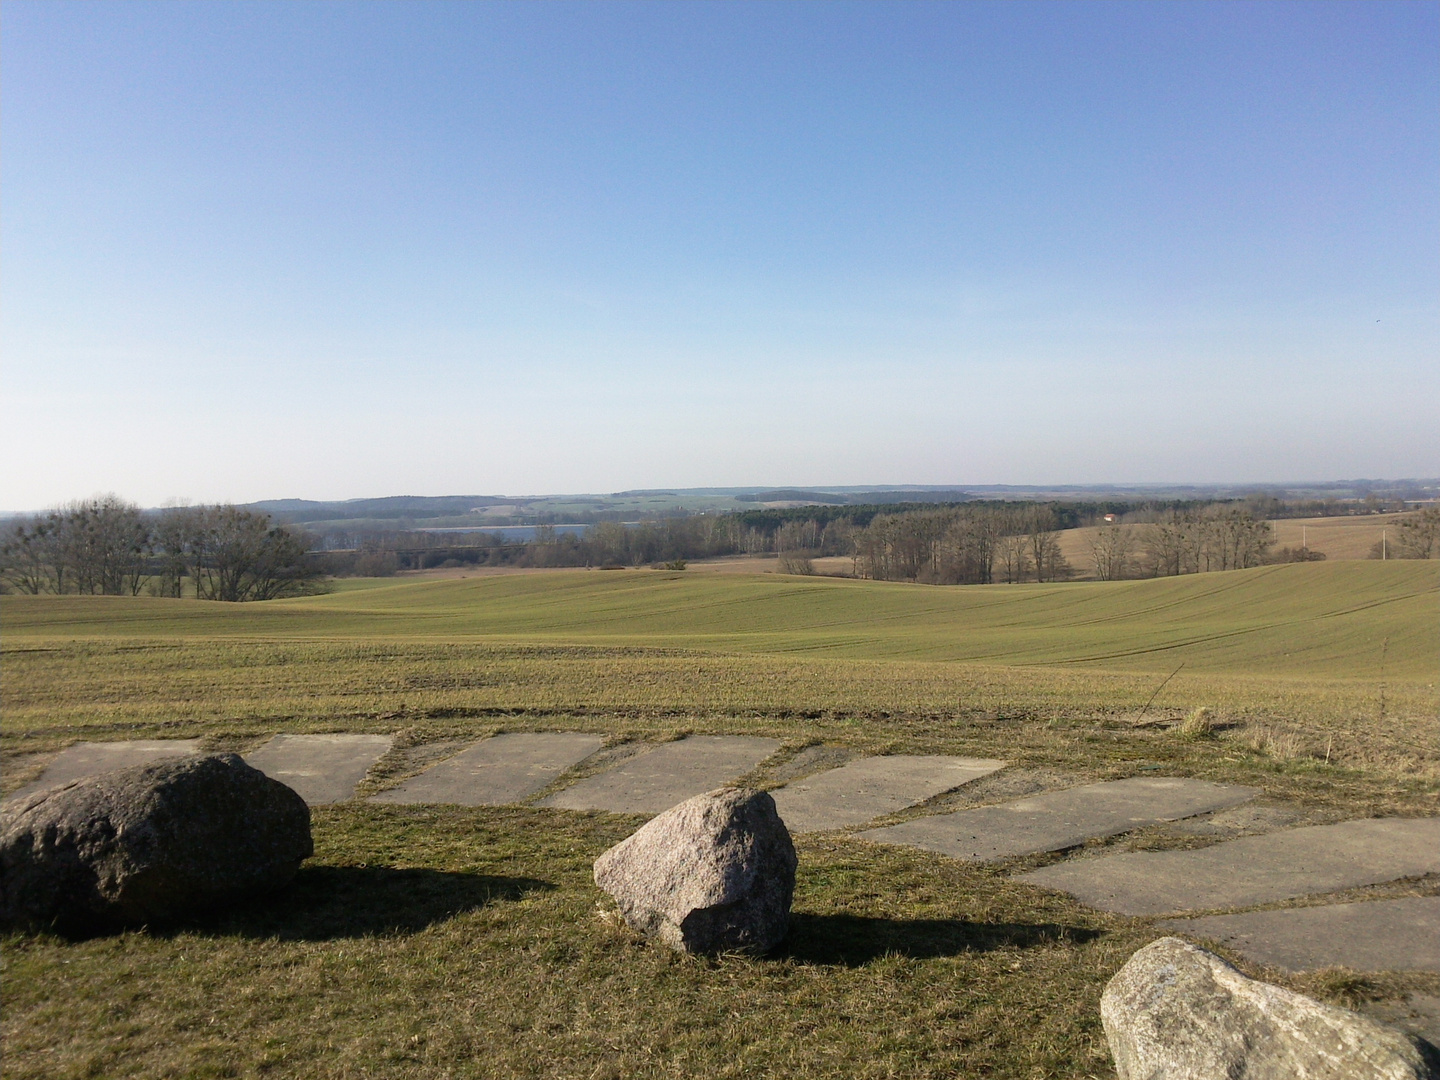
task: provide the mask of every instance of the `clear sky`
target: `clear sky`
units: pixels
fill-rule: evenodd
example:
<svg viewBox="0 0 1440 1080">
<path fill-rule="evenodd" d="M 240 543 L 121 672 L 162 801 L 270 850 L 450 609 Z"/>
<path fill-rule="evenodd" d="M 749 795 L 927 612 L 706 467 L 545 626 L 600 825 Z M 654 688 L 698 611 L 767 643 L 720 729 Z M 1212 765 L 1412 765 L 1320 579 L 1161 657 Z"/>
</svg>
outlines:
<svg viewBox="0 0 1440 1080">
<path fill-rule="evenodd" d="M 742 484 L 1226 482 L 1440 475 L 1440 3 L 1141 4 L 67 3 L 5 0 L 0 48 L 0 327 L 4 396 L 0 508 L 30 509 L 110 489 L 140 502 L 462 493 L 537 493 Z"/>
</svg>

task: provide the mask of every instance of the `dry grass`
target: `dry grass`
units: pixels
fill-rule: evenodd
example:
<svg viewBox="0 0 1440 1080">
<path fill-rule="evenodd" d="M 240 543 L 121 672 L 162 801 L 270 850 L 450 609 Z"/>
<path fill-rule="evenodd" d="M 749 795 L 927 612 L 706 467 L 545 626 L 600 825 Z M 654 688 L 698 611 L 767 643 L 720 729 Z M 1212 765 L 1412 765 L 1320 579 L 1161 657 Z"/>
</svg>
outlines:
<svg viewBox="0 0 1440 1080">
<path fill-rule="evenodd" d="M 1387 530 L 1391 542 L 1396 541 L 1399 523 L 1414 514 L 1382 514 L 1300 519 L 1283 519 L 1271 522 L 1277 546 L 1295 549 L 1304 545 L 1315 551 L 1325 553 L 1328 560 L 1369 560 L 1371 550 Z"/>
<path fill-rule="evenodd" d="M 1204 738 L 1213 734 L 1215 722 L 1214 710 L 1207 706 L 1200 706 L 1189 713 L 1175 728 L 1176 732 L 1180 737 L 1190 739 Z"/>
<path fill-rule="evenodd" d="M 12 935 L 4 940 L 4 1075 L 15 1078 L 288 1076 L 343 1077 L 954 1077 L 1084 1077 L 1110 1074 L 1096 1005 L 1105 982 L 1135 949 L 1157 936 L 1147 922 L 1110 916 L 1010 881 L 999 873 L 921 852 L 842 841 L 803 840 L 792 936 L 768 958 L 688 959 L 639 941 L 616 923 L 589 878 L 592 858 L 634 828 L 634 818 L 527 810 L 349 806 L 316 811 L 317 856 L 278 903 L 178 926 L 76 941 L 45 935 Z M 1335 978 L 1310 988 L 1334 999 L 1355 998 L 1356 983 Z"/>
</svg>

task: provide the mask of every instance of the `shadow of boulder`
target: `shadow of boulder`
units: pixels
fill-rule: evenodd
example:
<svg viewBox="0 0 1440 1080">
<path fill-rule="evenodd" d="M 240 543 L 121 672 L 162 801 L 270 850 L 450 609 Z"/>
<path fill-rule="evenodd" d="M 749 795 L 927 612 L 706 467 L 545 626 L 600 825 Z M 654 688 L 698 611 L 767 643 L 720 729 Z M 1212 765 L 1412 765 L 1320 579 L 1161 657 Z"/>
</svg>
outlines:
<svg viewBox="0 0 1440 1080">
<path fill-rule="evenodd" d="M 459 914 L 498 902 L 518 900 L 530 892 L 554 889 L 554 884 L 539 880 L 417 868 L 303 866 L 292 883 L 279 893 L 245 900 L 210 917 L 187 920 L 165 928 L 167 932 L 191 931 L 285 940 L 321 941 L 347 938 L 412 934 Z"/>
<path fill-rule="evenodd" d="M 412 934 L 452 917 L 496 902 L 515 901 L 532 892 L 552 890 L 557 886 L 542 880 L 425 869 L 401 869 L 379 866 L 352 867 L 304 866 L 289 885 L 276 892 L 242 898 L 225 907 L 141 928 L 154 937 L 168 937 L 183 933 L 292 941 L 315 941 Z M 123 926 L 90 924 L 42 928 L 75 941 L 118 933 Z"/>
<path fill-rule="evenodd" d="M 839 914 L 829 915 L 792 913 L 789 936 L 769 956 L 792 959 L 806 964 L 858 967 L 890 954 L 919 959 L 929 959 L 1007 948 L 1028 948 L 1059 942 L 1083 943 L 1099 936 L 1100 930 L 1051 924 L 980 923 L 963 920 L 931 919 L 890 919 Z"/>
</svg>

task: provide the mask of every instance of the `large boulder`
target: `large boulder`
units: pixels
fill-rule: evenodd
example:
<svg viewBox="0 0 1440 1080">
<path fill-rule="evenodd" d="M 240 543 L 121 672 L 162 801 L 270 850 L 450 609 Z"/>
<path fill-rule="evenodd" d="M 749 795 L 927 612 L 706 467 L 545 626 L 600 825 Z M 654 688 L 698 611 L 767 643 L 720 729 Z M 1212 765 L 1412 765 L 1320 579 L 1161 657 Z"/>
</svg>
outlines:
<svg viewBox="0 0 1440 1080">
<path fill-rule="evenodd" d="M 237 898 L 285 886 L 313 850 L 308 807 L 297 793 L 230 754 L 167 760 L 97 775 L 7 801 L 0 809 L 0 920 L 11 923 L 55 926 L 62 929 L 144 924 L 204 912 Z"/>
<path fill-rule="evenodd" d="M 792 841 L 769 793 L 742 789 L 719 789 L 676 805 L 600 856 L 593 865 L 596 884 L 614 897 L 628 925 L 681 951 L 697 954 L 736 951 L 763 953 L 777 945 L 787 933 L 797 862 Z"/>
<path fill-rule="evenodd" d="M 1416 1047 L 1403 1034 L 1347 1010 L 1331 1006 L 1274 985 L 1249 979 L 1216 955 L 1172 936 L 1139 949 L 1108 985 L 1101 999 L 1101 1017 L 1120 1080 L 1401 1080 L 1432 1076 Z"/>
</svg>

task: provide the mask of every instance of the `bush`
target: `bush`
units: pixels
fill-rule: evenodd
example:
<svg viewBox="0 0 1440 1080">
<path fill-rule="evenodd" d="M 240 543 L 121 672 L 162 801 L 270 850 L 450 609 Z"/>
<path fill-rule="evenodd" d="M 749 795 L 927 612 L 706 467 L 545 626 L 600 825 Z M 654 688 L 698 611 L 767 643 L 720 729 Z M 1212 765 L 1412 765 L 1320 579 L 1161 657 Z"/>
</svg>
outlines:
<svg viewBox="0 0 1440 1080">
<path fill-rule="evenodd" d="M 781 552 L 778 557 L 778 572 L 785 574 L 804 575 L 811 575 L 815 573 L 813 563 L 808 552 L 795 551 Z"/>
</svg>

